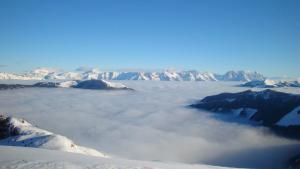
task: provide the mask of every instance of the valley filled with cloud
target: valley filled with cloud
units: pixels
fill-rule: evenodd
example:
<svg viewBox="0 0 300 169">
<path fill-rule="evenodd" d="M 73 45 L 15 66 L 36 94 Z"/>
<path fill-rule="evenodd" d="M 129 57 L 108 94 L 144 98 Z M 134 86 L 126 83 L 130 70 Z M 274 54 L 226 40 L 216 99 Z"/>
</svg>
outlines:
<svg viewBox="0 0 300 169">
<path fill-rule="evenodd" d="M 200 163 L 223 166 L 266 168 L 278 167 L 293 154 L 297 154 L 300 149 L 299 142 L 276 136 L 265 127 L 249 125 L 247 121 L 233 122 L 240 120 L 227 115 L 218 115 L 203 111 L 189 108 L 189 105 L 207 96 L 224 92 L 233 92 L 244 91 L 246 88 L 236 87 L 238 82 L 178 82 L 156 81 L 121 81 L 127 86 L 136 90 L 133 91 L 105 91 L 85 90 L 69 88 L 31 88 L 0 91 L 0 102 L 1 112 L 6 114 L 24 118 L 41 128 L 66 136 L 81 145 L 93 148 L 114 157 L 154 161 L 168 161 L 190 163 Z M 300 93 L 300 89 L 283 89 L 278 90 L 295 93 Z"/>
</svg>

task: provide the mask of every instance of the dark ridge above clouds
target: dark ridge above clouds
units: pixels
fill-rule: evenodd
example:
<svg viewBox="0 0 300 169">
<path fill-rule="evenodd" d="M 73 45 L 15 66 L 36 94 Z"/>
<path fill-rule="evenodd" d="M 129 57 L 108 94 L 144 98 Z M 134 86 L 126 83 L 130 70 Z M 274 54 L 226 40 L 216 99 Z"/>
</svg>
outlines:
<svg viewBox="0 0 300 169">
<path fill-rule="evenodd" d="M 14 89 L 29 88 L 33 88 L 37 87 L 44 88 L 74 88 L 83 89 L 102 90 L 134 90 L 130 88 L 129 88 L 122 84 L 118 83 L 114 83 L 103 80 L 85 80 L 83 81 L 74 81 L 54 82 L 38 82 L 32 85 L 20 84 L 0 84 L 0 90 Z"/>
<path fill-rule="evenodd" d="M 300 95 L 294 94 L 284 93 L 268 89 L 261 91 L 255 91 L 247 90 L 242 92 L 236 93 L 223 93 L 216 95 L 206 97 L 197 103 L 190 105 L 195 108 L 208 110 L 214 112 L 229 114 L 232 114 L 238 117 L 247 118 L 250 120 L 255 121 L 262 125 L 267 126 L 275 130 L 280 132 L 285 135 L 292 137 L 300 138 Z"/>
</svg>

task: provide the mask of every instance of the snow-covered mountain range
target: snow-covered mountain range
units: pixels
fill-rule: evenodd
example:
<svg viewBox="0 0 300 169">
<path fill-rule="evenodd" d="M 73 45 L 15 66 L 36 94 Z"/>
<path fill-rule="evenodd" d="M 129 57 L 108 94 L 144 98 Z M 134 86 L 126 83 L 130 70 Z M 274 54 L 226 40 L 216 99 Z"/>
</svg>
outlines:
<svg viewBox="0 0 300 169">
<path fill-rule="evenodd" d="M 243 71 L 230 71 L 222 75 L 214 73 L 208 72 L 201 72 L 192 70 L 190 71 L 176 71 L 168 70 L 161 72 L 123 72 L 105 71 L 101 71 L 97 69 L 93 69 L 82 71 L 77 71 L 71 72 L 61 71 L 50 68 L 39 68 L 32 71 L 26 73 L 20 74 L 0 72 L 0 79 L 5 80 L 12 80 L 10 79 L 19 80 L 85 80 L 92 79 L 115 80 L 146 80 L 169 81 L 241 81 L 264 80 L 265 78 L 263 75 L 257 72 Z"/>
</svg>

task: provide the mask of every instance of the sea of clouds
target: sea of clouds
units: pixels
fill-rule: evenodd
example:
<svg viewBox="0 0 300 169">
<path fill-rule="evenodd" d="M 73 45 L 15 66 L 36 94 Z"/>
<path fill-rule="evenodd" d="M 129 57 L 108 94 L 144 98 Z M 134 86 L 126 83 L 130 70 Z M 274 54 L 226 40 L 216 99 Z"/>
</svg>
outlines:
<svg viewBox="0 0 300 169">
<path fill-rule="evenodd" d="M 300 152 L 299 142 L 278 137 L 271 133 L 268 129 L 243 123 L 233 122 L 233 118 L 222 115 L 218 115 L 186 107 L 188 105 L 209 95 L 225 92 L 236 92 L 246 90 L 245 88 L 236 87 L 236 83 L 226 82 L 175 82 L 153 81 L 120 81 L 136 91 L 105 91 L 59 88 L 53 89 L 42 88 L 22 89 L 0 91 L 0 112 L 23 118 L 43 129 L 66 136 L 80 145 L 93 148 L 113 156 L 132 159 L 185 162 L 186 163 L 201 163 L 239 167 L 280 168 L 284 161 L 292 155 Z M 300 93 L 300 89 L 290 89 L 281 89 L 288 92 Z"/>
</svg>

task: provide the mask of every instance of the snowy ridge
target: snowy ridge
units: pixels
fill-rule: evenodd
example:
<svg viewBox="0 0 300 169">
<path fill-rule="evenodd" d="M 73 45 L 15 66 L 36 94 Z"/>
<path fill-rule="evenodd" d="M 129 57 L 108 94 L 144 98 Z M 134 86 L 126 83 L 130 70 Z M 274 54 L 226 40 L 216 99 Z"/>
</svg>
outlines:
<svg viewBox="0 0 300 169">
<path fill-rule="evenodd" d="M 6 125 L 1 128 L 6 128 L 5 133 L 6 137 L 0 141 L 0 145 L 13 146 L 30 147 L 48 149 L 52 150 L 56 150 L 82 154 L 100 157 L 109 157 L 96 150 L 76 145 L 73 141 L 63 136 L 55 134 L 45 130 L 37 128 L 28 122 L 23 119 L 19 119 L 12 117 L 4 117 L 2 116 L 0 120 L 2 125 Z"/>
<path fill-rule="evenodd" d="M 300 87 L 300 82 L 296 80 L 294 81 L 279 81 L 277 82 L 273 80 L 266 79 L 261 81 L 260 80 L 256 80 L 248 82 L 245 83 L 240 86 L 244 87 L 248 87 L 265 88 L 271 88 L 288 87 Z"/>
<path fill-rule="evenodd" d="M 250 87 L 265 88 L 271 88 L 276 87 L 276 82 L 272 80 L 267 79 L 262 81 L 258 80 L 247 82 L 241 85 L 243 87 Z"/>
<path fill-rule="evenodd" d="M 264 76 L 256 72 L 242 71 L 230 71 L 222 75 L 217 74 L 209 72 L 201 72 L 192 70 L 188 71 L 176 71 L 168 70 L 161 72 L 111 72 L 101 71 L 97 69 L 93 69 L 89 70 L 73 72 L 67 72 L 59 71 L 55 69 L 47 68 L 39 68 L 24 74 L 0 73 L 0 79 L 4 79 L 7 80 L 11 79 L 20 80 L 87 80 L 91 79 L 114 80 L 146 80 L 169 81 L 245 81 L 260 80 L 264 80 L 265 78 Z"/>
</svg>

